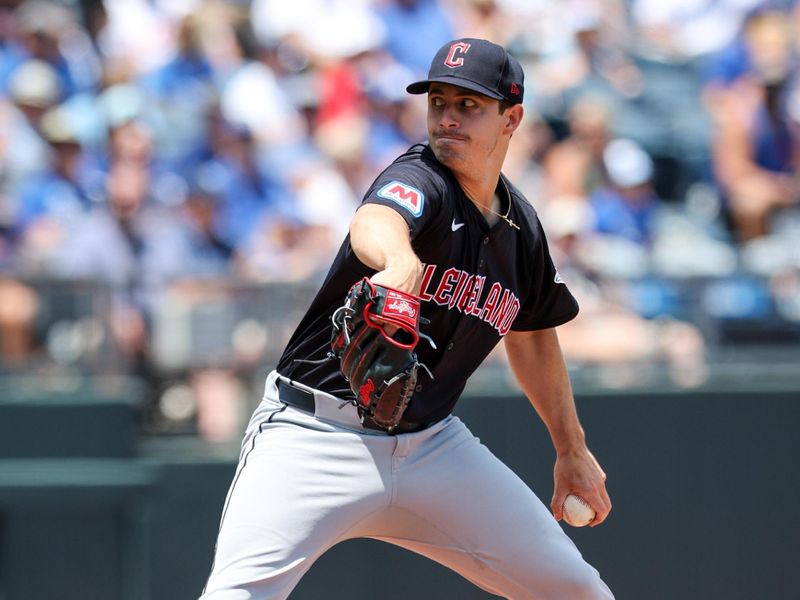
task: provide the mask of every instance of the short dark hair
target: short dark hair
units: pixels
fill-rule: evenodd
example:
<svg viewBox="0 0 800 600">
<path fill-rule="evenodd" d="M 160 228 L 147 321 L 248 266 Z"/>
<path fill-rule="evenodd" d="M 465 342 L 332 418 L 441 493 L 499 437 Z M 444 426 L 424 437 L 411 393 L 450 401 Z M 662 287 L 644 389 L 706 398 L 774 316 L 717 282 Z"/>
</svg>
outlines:
<svg viewBox="0 0 800 600">
<path fill-rule="evenodd" d="M 499 103 L 499 113 L 502 114 L 509 108 L 515 104 L 507 100 L 500 100 Z"/>
</svg>

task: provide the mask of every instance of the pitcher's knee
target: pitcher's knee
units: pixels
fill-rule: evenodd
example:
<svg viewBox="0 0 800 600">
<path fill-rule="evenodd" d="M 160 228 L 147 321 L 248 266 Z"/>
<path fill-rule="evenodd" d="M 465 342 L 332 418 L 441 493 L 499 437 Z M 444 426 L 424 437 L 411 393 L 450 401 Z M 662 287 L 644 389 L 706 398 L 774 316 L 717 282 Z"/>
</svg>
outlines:
<svg viewBox="0 0 800 600">
<path fill-rule="evenodd" d="M 587 564 L 584 568 L 572 572 L 563 583 L 563 594 L 558 597 L 566 600 L 613 600 L 613 596 L 608 587 L 602 580 L 596 570 Z"/>
</svg>

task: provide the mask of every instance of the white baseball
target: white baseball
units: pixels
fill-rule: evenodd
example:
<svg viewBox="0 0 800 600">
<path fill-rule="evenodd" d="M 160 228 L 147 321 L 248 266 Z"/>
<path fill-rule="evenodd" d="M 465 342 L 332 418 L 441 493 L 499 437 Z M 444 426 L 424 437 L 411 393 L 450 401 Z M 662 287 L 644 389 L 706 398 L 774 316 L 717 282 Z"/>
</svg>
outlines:
<svg viewBox="0 0 800 600">
<path fill-rule="evenodd" d="M 584 499 L 579 496 L 570 493 L 565 499 L 562 507 L 564 520 L 569 524 L 575 527 L 582 527 L 587 525 L 592 522 L 596 515 L 595 511 L 591 507 Z"/>
</svg>

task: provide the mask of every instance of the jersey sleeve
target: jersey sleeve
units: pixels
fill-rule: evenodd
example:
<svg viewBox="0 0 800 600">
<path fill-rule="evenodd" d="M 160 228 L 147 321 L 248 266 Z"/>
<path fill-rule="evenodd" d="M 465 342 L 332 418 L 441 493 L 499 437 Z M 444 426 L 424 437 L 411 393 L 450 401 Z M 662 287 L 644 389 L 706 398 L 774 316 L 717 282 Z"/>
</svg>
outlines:
<svg viewBox="0 0 800 600">
<path fill-rule="evenodd" d="M 395 210 L 408 224 L 412 241 L 426 227 L 441 210 L 446 188 L 438 175 L 422 163 L 416 162 L 401 162 L 392 164 L 377 178 L 365 195 L 362 204 L 380 204 Z"/>
<path fill-rule="evenodd" d="M 544 232 L 537 220 L 537 234 L 531 247 L 526 249 L 527 256 L 522 258 L 529 267 L 527 277 L 531 285 L 511 329 L 517 331 L 526 331 L 544 329 L 557 326 L 567 322 L 575 317 L 579 310 L 578 303 L 559 274 L 552 260 Z"/>
</svg>

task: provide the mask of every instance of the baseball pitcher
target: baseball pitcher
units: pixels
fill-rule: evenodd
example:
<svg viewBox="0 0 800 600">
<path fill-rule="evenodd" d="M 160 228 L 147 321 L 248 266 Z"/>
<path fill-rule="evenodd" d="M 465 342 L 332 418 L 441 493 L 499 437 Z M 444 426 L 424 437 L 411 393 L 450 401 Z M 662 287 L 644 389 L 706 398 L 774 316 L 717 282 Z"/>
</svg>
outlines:
<svg viewBox="0 0 800 600">
<path fill-rule="evenodd" d="M 586 445 L 554 328 L 577 315 L 577 303 L 555 270 L 537 213 L 501 171 L 510 140 L 523 117 L 524 74 L 519 63 L 501 47 L 481 39 L 460 39 L 445 44 L 433 59 L 427 79 L 407 86 L 410 94 L 427 94 L 428 143 L 411 147 L 379 175 L 366 194 L 331 269 L 266 384 L 265 393 L 246 430 L 238 466 L 223 509 L 214 562 L 202 600 L 285 599 L 319 555 L 343 540 L 362 537 L 384 540 L 443 563 L 489 593 L 516 600 L 601 600 L 614 596 L 558 525 L 567 495 L 579 495 L 596 512 L 592 526 L 603 523 L 611 509 L 603 472 Z M 451 413 L 469 377 L 499 341 L 505 344 L 510 365 L 524 392 L 547 427 L 557 454 L 550 510 Z"/>
</svg>

